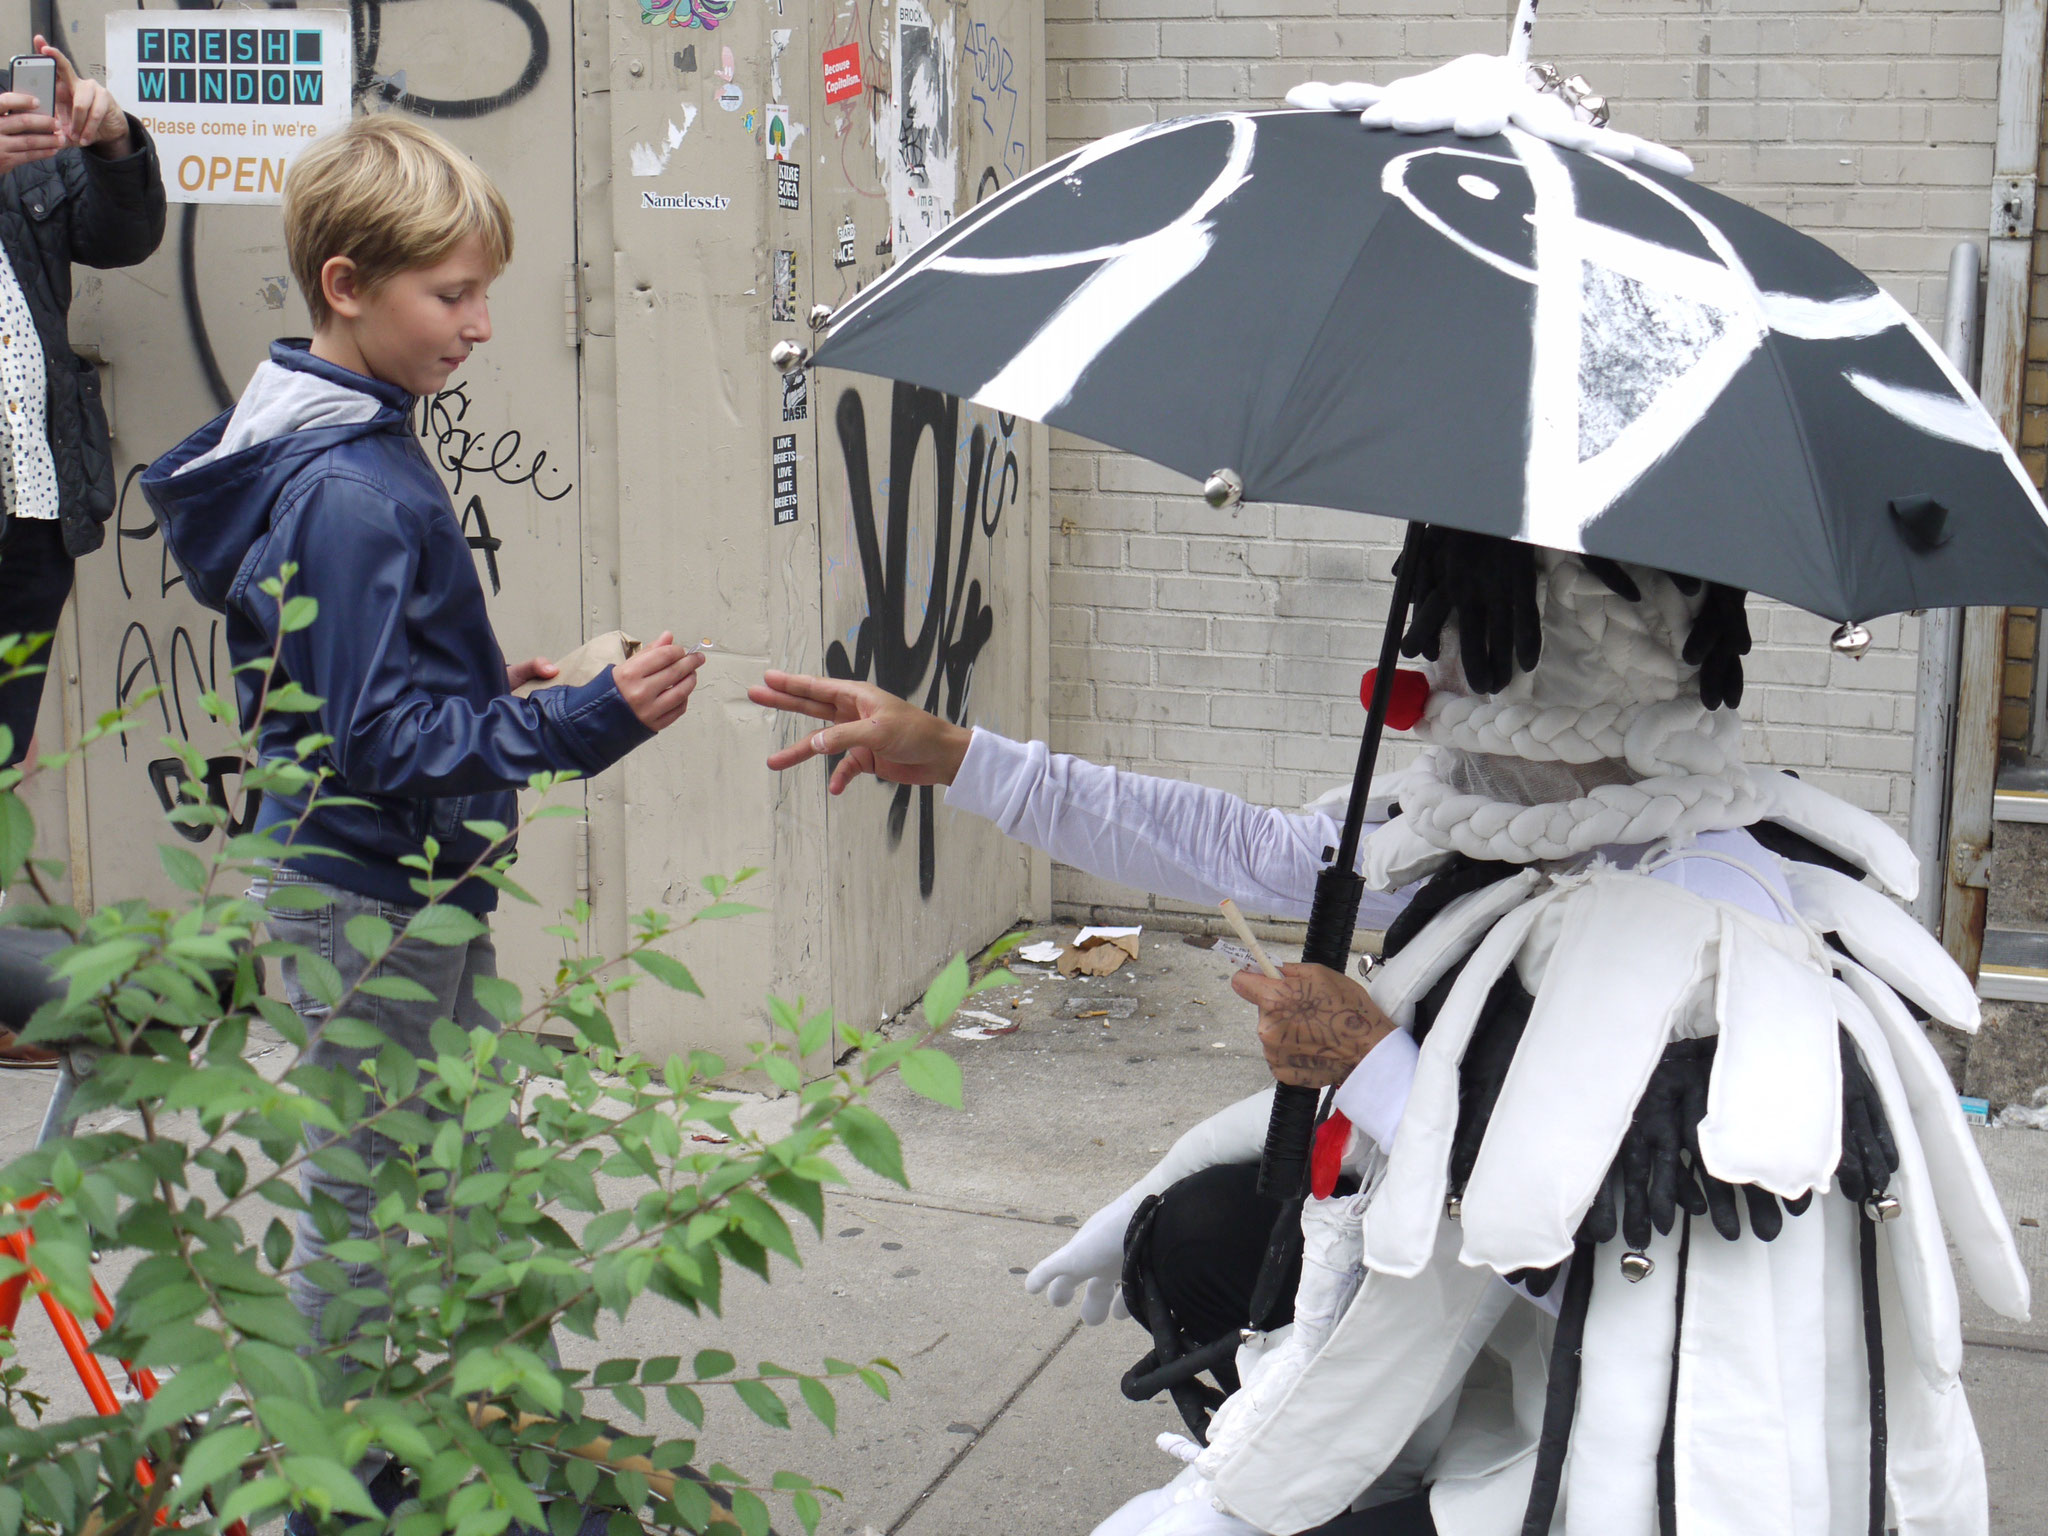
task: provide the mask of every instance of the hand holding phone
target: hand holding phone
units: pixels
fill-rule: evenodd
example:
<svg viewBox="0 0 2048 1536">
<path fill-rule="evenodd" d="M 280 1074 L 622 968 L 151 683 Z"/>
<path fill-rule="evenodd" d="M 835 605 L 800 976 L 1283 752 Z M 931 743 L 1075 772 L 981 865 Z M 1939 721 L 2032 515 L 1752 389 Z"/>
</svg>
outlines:
<svg viewBox="0 0 2048 1536">
<path fill-rule="evenodd" d="M 23 55 L 12 60 L 8 90 L 0 95 L 0 173 L 52 157 L 64 146 L 65 138 L 55 111 L 57 71 L 53 60 L 37 55 Z"/>
<path fill-rule="evenodd" d="M 13 95 L 32 98 L 33 104 L 11 109 L 55 118 L 57 70 L 54 60 L 38 54 L 16 55 L 11 61 L 9 90 Z"/>
</svg>

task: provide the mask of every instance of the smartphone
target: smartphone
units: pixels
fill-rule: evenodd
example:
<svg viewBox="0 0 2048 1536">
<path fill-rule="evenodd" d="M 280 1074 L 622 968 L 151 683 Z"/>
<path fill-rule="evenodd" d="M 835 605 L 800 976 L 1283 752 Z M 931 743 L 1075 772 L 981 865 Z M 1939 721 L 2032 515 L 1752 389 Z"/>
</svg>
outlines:
<svg viewBox="0 0 2048 1536">
<path fill-rule="evenodd" d="M 42 55 L 17 55 L 10 62 L 10 90 L 33 96 L 37 104 L 33 111 L 45 115 L 55 115 L 56 67 L 54 61 Z"/>
</svg>

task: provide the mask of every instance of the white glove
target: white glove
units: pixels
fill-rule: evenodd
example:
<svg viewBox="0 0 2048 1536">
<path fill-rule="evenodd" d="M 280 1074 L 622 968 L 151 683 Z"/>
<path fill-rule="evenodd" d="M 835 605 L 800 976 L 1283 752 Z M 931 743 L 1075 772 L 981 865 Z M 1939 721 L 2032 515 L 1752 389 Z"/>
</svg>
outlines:
<svg viewBox="0 0 2048 1536">
<path fill-rule="evenodd" d="M 1144 1194 L 1136 1188 L 1118 1197 L 1089 1218 L 1068 1242 L 1040 1262 L 1026 1277 L 1025 1290 L 1033 1296 L 1043 1291 L 1053 1306 L 1065 1306 L 1079 1291 L 1082 1322 L 1096 1326 L 1112 1315 L 1128 1318 L 1119 1290 L 1123 1261 L 1124 1236 Z"/>
</svg>

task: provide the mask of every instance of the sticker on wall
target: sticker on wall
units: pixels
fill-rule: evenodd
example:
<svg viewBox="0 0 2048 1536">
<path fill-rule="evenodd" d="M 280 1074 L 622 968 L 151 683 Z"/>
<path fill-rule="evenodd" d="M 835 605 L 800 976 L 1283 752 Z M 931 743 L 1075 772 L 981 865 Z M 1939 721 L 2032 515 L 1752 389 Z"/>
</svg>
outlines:
<svg viewBox="0 0 2048 1536">
<path fill-rule="evenodd" d="M 674 53 L 674 67 L 679 74 L 695 74 L 698 69 L 695 45 L 693 43 Z"/>
<path fill-rule="evenodd" d="M 786 422 L 807 420 L 808 391 L 806 370 L 798 369 L 782 376 L 782 420 Z"/>
<path fill-rule="evenodd" d="M 790 44 L 792 36 L 791 29 L 776 29 L 771 31 L 770 92 L 772 98 L 781 99 L 783 95 L 780 61 Z"/>
<path fill-rule="evenodd" d="M 796 435 L 782 434 L 774 437 L 772 460 L 772 523 L 777 526 L 796 522 L 798 514 Z"/>
<path fill-rule="evenodd" d="M 742 88 L 734 83 L 728 83 L 721 86 L 717 94 L 717 100 L 720 108 L 728 113 L 738 111 L 743 104 L 744 95 Z"/>
<path fill-rule="evenodd" d="M 769 162 L 786 162 L 792 159 L 790 144 L 791 138 L 788 108 L 783 105 L 770 104 L 765 109 L 765 133 L 764 140 L 766 157 Z"/>
<path fill-rule="evenodd" d="M 859 45 L 855 42 L 825 51 L 822 56 L 825 102 L 830 105 L 861 95 L 864 89 L 861 73 Z"/>
<path fill-rule="evenodd" d="M 698 107 L 685 104 L 682 108 L 683 120 L 680 128 L 672 119 L 668 121 L 665 139 L 660 144 L 636 143 L 630 147 L 631 174 L 636 177 L 656 176 L 663 172 L 676 149 L 687 135 L 698 114 Z"/>
<path fill-rule="evenodd" d="M 889 189 L 896 254 L 908 256 L 947 227 L 953 215 L 958 176 L 957 147 L 953 132 L 956 57 L 951 11 L 936 25 L 923 0 L 896 0 L 894 13 L 896 89 L 894 93 L 896 154 L 890 166 Z"/>
<path fill-rule="evenodd" d="M 748 111 L 742 118 L 742 127 L 744 132 L 751 134 L 756 128 L 758 119 L 756 112 Z"/>
<path fill-rule="evenodd" d="M 277 204 L 289 166 L 314 138 L 349 121 L 353 45 L 346 11 L 183 12 L 114 10 L 104 18 L 108 89 L 139 118 L 155 140 L 167 197 L 171 202 Z"/>
<path fill-rule="evenodd" d="M 677 27 L 692 27 L 708 30 L 717 28 L 730 12 L 734 0 L 642 0 L 642 24 L 658 25 L 664 22 Z"/>
<path fill-rule="evenodd" d="M 856 264 L 855 244 L 857 231 L 854 219 L 849 215 L 842 219 L 837 229 L 837 242 L 833 263 L 836 269 L 847 269 Z"/>
<path fill-rule="evenodd" d="M 771 301 L 771 320 L 778 322 L 794 321 L 797 316 L 797 259 L 794 250 L 775 250 L 773 257 L 773 285 Z"/>
<path fill-rule="evenodd" d="M 731 197 L 721 194 L 694 194 L 686 192 L 677 194 L 658 193 L 650 190 L 641 194 L 641 207 L 646 210 L 723 212 L 730 207 Z"/>
<path fill-rule="evenodd" d="M 776 201 L 781 210 L 796 211 L 800 210 L 800 186 L 801 166 L 794 162 L 781 162 L 776 164 Z"/>
</svg>

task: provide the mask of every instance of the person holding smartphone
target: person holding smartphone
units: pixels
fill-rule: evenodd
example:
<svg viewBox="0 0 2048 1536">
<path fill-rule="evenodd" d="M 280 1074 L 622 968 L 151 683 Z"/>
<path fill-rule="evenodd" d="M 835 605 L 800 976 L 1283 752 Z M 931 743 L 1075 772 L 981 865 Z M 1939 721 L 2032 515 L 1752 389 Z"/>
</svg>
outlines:
<svg viewBox="0 0 2048 1536">
<path fill-rule="evenodd" d="M 0 635 L 52 635 L 73 584 L 75 559 L 100 546 L 116 500 L 109 426 L 94 365 L 72 352 L 67 335 L 73 263 L 106 269 L 140 263 L 158 249 L 165 226 L 165 194 L 156 152 L 142 124 L 124 111 L 102 84 L 78 75 L 64 54 L 36 35 L 33 54 L 17 59 L 24 89 L 0 94 L 0 383 Z M 40 670 L 0 685 L 0 767 L 13 766 L 29 754 L 43 688 Z M 54 1067 L 56 1054 L 16 1043 L 12 1033 L 0 1029 L 0 1066 Z M 30 663 L 39 669 L 47 660 L 47 644 Z"/>
</svg>

